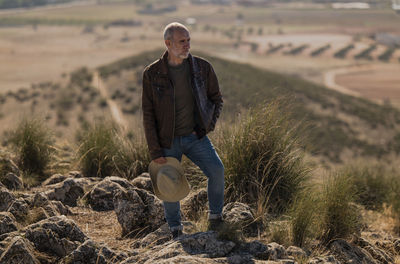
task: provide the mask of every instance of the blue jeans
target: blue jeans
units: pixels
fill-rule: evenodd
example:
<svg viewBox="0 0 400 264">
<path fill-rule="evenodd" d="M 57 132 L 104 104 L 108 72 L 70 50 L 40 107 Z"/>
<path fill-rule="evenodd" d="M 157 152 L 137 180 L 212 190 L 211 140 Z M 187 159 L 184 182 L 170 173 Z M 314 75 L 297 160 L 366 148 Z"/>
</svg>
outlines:
<svg viewBox="0 0 400 264">
<path fill-rule="evenodd" d="M 186 156 L 201 169 L 208 179 L 208 185 L 207 189 L 208 193 L 209 209 L 209 219 L 220 217 L 222 213 L 224 198 L 224 167 L 220 159 L 208 137 L 206 136 L 200 139 L 194 133 L 187 136 L 179 136 L 174 138 L 173 143 L 170 149 L 164 148 L 163 150 L 166 157 L 174 157 L 180 161 L 183 154 Z M 182 229 L 180 209 L 180 202 L 164 202 L 165 217 L 172 232 L 172 230 Z"/>
</svg>

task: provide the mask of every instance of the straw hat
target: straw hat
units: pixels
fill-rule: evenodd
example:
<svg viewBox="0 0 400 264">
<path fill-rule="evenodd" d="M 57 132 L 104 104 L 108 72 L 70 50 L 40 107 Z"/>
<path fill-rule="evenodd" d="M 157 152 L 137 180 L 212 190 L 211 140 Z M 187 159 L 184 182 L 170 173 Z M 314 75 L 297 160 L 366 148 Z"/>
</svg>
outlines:
<svg viewBox="0 0 400 264">
<path fill-rule="evenodd" d="M 176 202 L 182 199 L 187 196 L 190 190 L 189 184 L 184 174 L 183 168 L 180 163 L 176 158 L 170 157 L 166 157 L 167 161 L 166 163 L 160 164 L 152 161 L 149 166 L 149 172 L 153 187 L 154 192 L 156 196 L 160 199 L 164 201 L 171 202 Z"/>
</svg>

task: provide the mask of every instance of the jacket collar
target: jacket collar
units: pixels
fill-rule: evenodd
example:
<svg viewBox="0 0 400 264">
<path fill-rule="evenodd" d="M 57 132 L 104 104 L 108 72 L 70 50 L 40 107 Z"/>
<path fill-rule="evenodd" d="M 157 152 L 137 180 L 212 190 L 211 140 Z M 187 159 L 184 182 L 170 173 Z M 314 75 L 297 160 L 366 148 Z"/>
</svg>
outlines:
<svg viewBox="0 0 400 264">
<path fill-rule="evenodd" d="M 160 69 L 160 73 L 163 74 L 168 75 L 168 51 L 166 50 L 160 59 L 161 63 Z M 199 68 L 195 62 L 195 61 L 192 55 L 189 53 L 188 59 L 191 70 L 191 72 L 195 75 L 199 74 L 200 72 Z"/>
</svg>

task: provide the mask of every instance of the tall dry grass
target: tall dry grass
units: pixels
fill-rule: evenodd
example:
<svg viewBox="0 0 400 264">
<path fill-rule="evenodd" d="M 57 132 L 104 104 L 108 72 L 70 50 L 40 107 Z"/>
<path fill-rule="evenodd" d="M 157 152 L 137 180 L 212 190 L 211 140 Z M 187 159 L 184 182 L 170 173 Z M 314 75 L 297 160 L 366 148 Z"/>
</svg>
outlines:
<svg viewBox="0 0 400 264">
<path fill-rule="evenodd" d="M 116 125 L 110 122 L 100 121 L 87 127 L 81 131 L 79 138 L 79 147 L 77 153 L 78 162 L 84 176 L 99 177 L 103 177 L 114 175 L 120 176 L 129 179 L 131 179 L 146 171 L 150 161 L 150 157 L 143 139 L 133 137 L 129 138 L 121 134 Z"/>
<path fill-rule="evenodd" d="M 25 117 L 10 134 L 9 142 L 16 156 L 16 163 L 23 173 L 23 177 L 34 185 L 36 181 L 40 181 L 48 176 L 47 170 L 48 170 L 52 161 L 55 152 L 53 135 L 41 120 L 33 118 L 29 119 Z"/>
<path fill-rule="evenodd" d="M 292 200 L 304 187 L 309 178 L 310 167 L 305 163 L 297 134 L 298 126 L 290 120 L 287 113 L 281 110 L 283 106 L 279 101 L 261 106 L 252 110 L 239 122 L 228 130 L 223 131 L 221 137 L 217 142 L 225 168 L 226 190 L 226 201 L 241 201 L 254 205 L 261 211 L 281 212 L 287 209 Z"/>
<path fill-rule="evenodd" d="M 355 203 L 356 197 L 356 192 L 352 179 L 345 174 L 336 172 L 329 176 L 323 184 L 320 196 L 318 211 L 318 215 L 319 237 L 323 243 L 328 243 L 333 240 L 339 238 L 345 239 L 359 232 L 360 224 L 360 214 Z"/>
</svg>

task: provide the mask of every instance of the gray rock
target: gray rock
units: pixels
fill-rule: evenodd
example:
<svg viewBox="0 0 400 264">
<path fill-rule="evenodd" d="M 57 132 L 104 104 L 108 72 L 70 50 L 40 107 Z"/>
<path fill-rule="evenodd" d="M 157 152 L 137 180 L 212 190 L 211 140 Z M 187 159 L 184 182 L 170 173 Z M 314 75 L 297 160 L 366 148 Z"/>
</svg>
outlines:
<svg viewBox="0 0 400 264">
<path fill-rule="evenodd" d="M 251 211 L 251 207 L 246 204 L 236 202 L 232 203 L 228 203 L 225 207 L 224 205 L 223 213 L 223 217 L 226 222 L 242 227 L 243 231 L 250 235 L 257 235 L 258 231 L 258 226 Z"/>
<path fill-rule="evenodd" d="M 81 172 L 77 171 L 70 171 L 67 176 L 67 178 L 84 178 L 84 177 Z"/>
<path fill-rule="evenodd" d="M 383 264 L 390 263 L 394 263 L 394 257 L 389 254 L 382 249 L 386 246 L 386 250 L 389 249 L 388 252 L 390 252 L 393 247 L 393 245 L 390 246 L 384 243 L 380 242 L 375 243 L 375 245 L 371 243 L 366 239 L 359 237 L 355 242 L 355 243 L 366 251 L 379 263 L 385 263 Z M 379 247 L 381 246 L 382 248 Z"/>
<path fill-rule="evenodd" d="M 329 256 L 325 256 L 317 257 L 313 258 L 306 263 L 310 264 L 341 264 L 334 256 L 330 255 Z"/>
<path fill-rule="evenodd" d="M 7 211 L 13 214 L 16 219 L 19 220 L 24 220 L 28 214 L 29 210 L 29 206 L 25 201 L 24 199 L 18 198 L 12 202 Z"/>
<path fill-rule="evenodd" d="M 337 239 L 335 240 L 329 244 L 329 249 L 334 256 L 341 262 L 350 263 L 371 263 L 369 264 L 378 263 L 374 259 L 367 251 L 349 243 L 346 241 L 342 239 Z"/>
<path fill-rule="evenodd" d="M 31 244 L 23 238 L 20 236 L 15 236 L 11 241 L 5 251 L 1 254 L 0 259 L 0 263 L 15 264 L 40 264 L 39 260 L 35 257 L 33 248 Z"/>
<path fill-rule="evenodd" d="M 83 242 L 87 238 L 75 223 L 74 221 L 63 216 L 55 216 L 57 217 L 52 217 L 31 225 L 25 228 L 25 237 L 32 242 L 37 250 L 60 257 L 63 257 L 79 246 L 79 242 Z"/>
<path fill-rule="evenodd" d="M 183 236 L 179 239 L 179 243 L 183 246 L 183 248 L 187 253 L 191 255 L 198 254 L 204 254 L 212 258 L 227 256 L 233 249 L 237 245 L 231 241 L 222 241 L 218 239 L 218 233 L 211 231 L 207 232 L 202 232 L 191 235 Z"/>
<path fill-rule="evenodd" d="M 0 211 L 7 211 L 10 206 L 16 199 L 14 195 L 7 189 L 2 187 L 0 187 Z"/>
<path fill-rule="evenodd" d="M 396 239 L 396 241 L 395 239 L 393 243 L 394 249 L 398 254 L 400 254 L 400 239 Z"/>
<path fill-rule="evenodd" d="M 37 208 L 42 207 L 45 211 L 48 216 L 67 215 L 68 215 L 72 214 L 69 208 L 64 205 L 59 201 L 49 201 L 47 197 L 44 193 L 40 192 L 35 194 L 31 205 L 31 208 Z"/>
<path fill-rule="evenodd" d="M 241 245 L 240 250 L 242 252 L 247 252 L 255 257 L 255 258 L 263 260 L 274 260 L 283 259 L 288 257 L 287 253 L 284 247 L 274 242 L 270 243 L 266 245 L 256 240 L 251 242 L 247 243 Z"/>
<path fill-rule="evenodd" d="M 89 186 L 93 184 L 90 179 L 80 178 L 82 179 L 73 179 L 69 178 L 60 183 L 53 185 L 49 185 L 53 188 L 45 193 L 50 200 L 56 200 L 60 201 L 65 204 L 71 206 L 77 206 L 77 199 L 84 195 L 84 188 Z"/>
<path fill-rule="evenodd" d="M 198 190 L 190 193 L 181 203 L 181 207 L 182 211 L 187 219 L 193 220 L 195 221 L 199 219 L 201 212 L 205 212 L 208 208 L 207 201 L 208 203 L 207 190 L 205 189 L 200 189 Z"/>
<path fill-rule="evenodd" d="M 114 194 L 118 191 L 124 188 L 118 183 L 114 181 L 111 181 L 110 177 L 106 177 L 105 179 L 95 185 L 92 190 L 88 192 L 83 196 L 83 200 L 84 200 L 90 205 L 93 210 L 102 211 L 113 210 L 114 208 L 113 200 Z"/>
<path fill-rule="evenodd" d="M 273 260 L 283 259 L 287 257 L 287 254 L 285 248 L 281 245 L 278 244 L 274 242 L 267 244 L 267 250 L 268 258 L 266 259 Z"/>
<path fill-rule="evenodd" d="M 198 261 L 192 263 L 208 263 L 202 260 L 208 260 L 211 258 L 217 258 L 228 257 L 228 256 L 236 246 L 235 242 L 219 240 L 216 232 L 211 231 L 209 232 L 196 233 L 191 235 L 184 235 L 175 240 L 170 240 L 163 244 L 154 246 L 124 261 L 123 263 L 174 263 L 177 259 L 179 257 L 181 258 L 187 256 L 186 260 Z M 185 262 L 175 262 L 176 263 L 187 263 Z"/>
<path fill-rule="evenodd" d="M 32 207 L 41 207 L 46 205 L 50 202 L 49 201 L 47 197 L 44 193 L 40 192 L 34 195 L 32 203 Z"/>
<path fill-rule="evenodd" d="M 127 255 L 123 253 L 116 253 L 104 246 L 99 245 L 92 241 L 93 240 L 88 239 L 81 245 L 72 252 L 65 258 L 63 259 L 61 263 L 70 264 L 74 263 L 91 264 L 99 264 L 120 263 L 122 260 L 127 258 Z"/>
<path fill-rule="evenodd" d="M 131 244 L 131 248 L 135 248 L 151 246 L 160 245 L 172 239 L 172 237 L 171 233 L 167 224 L 165 223 L 160 227 L 156 230 L 146 235 L 144 238 L 136 240 Z M 190 233 L 196 228 L 193 223 L 192 223 L 188 221 L 182 221 L 183 229 L 184 233 Z"/>
<path fill-rule="evenodd" d="M 159 228 L 164 222 L 164 215 L 162 203 L 158 198 L 144 190 L 135 188 L 127 190 L 119 190 L 115 193 L 113 201 L 114 205 L 114 209 L 117 215 L 118 220 L 122 228 L 123 235 L 134 235 L 140 234 L 144 235 Z"/>
<path fill-rule="evenodd" d="M 45 180 L 42 184 L 42 186 L 44 186 L 56 184 L 65 180 L 66 178 L 67 180 L 67 176 L 60 174 L 55 174 Z"/>
<path fill-rule="evenodd" d="M 1 235 L 15 231 L 17 231 L 18 230 L 16 220 L 12 214 L 7 212 L 0 212 L 0 235 Z"/>
<path fill-rule="evenodd" d="M 1 181 L 4 186 L 10 190 L 20 190 L 24 188 L 23 183 L 20 177 L 14 173 L 12 172 L 8 172 L 7 174 L 2 177 L 1 176 Z"/>
<path fill-rule="evenodd" d="M 171 233 L 167 224 L 165 223 L 160 227 L 156 230 L 148 234 L 143 238 L 139 240 L 136 240 L 132 243 L 131 248 L 146 247 L 152 245 L 150 246 L 160 245 L 170 240 L 171 238 Z"/>
<path fill-rule="evenodd" d="M 132 183 L 125 179 L 120 177 L 114 176 L 107 176 L 109 177 L 105 177 L 104 180 L 108 180 L 115 183 L 119 184 L 121 186 L 126 189 L 134 187 Z"/>
<path fill-rule="evenodd" d="M 132 180 L 132 185 L 137 188 L 146 190 L 151 193 L 153 193 L 153 189 L 149 173 L 143 173 L 140 175 Z"/>
<path fill-rule="evenodd" d="M 289 246 L 286 250 L 287 255 L 292 257 L 295 258 L 305 258 L 307 257 L 307 253 L 302 249 L 298 247 L 294 246 Z"/>
<path fill-rule="evenodd" d="M 52 206 L 52 208 L 55 208 L 61 216 L 62 215 L 72 215 L 72 213 L 68 206 L 67 206 L 63 204 L 59 201 L 50 201 L 50 203 Z"/>
<path fill-rule="evenodd" d="M 6 177 L 9 172 L 17 177 L 21 176 L 20 175 L 20 171 L 18 167 L 17 166 L 7 154 L 1 153 L 0 154 L 0 169 L 1 167 L 0 176 L 0 182 L 6 186 L 8 189 L 8 182 L 7 177 Z"/>
</svg>

